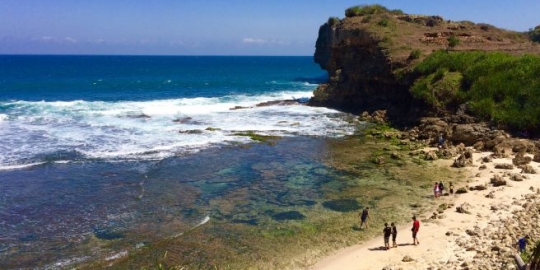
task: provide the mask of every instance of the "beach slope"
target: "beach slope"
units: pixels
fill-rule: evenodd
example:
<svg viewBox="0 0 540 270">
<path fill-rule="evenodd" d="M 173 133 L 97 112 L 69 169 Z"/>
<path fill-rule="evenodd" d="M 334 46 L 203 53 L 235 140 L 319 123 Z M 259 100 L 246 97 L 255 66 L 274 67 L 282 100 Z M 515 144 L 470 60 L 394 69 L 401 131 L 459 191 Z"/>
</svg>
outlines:
<svg viewBox="0 0 540 270">
<path fill-rule="evenodd" d="M 532 238 L 531 243 L 537 241 L 540 235 L 539 230 L 540 174 L 523 173 L 520 168 L 506 169 L 498 169 L 496 164 L 512 164 L 512 158 L 491 158 L 491 152 L 478 152 L 473 154 L 473 166 L 469 167 L 470 179 L 461 186 L 469 192 L 436 198 L 444 210 L 426 213 L 420 216 L 421 226 L 418 236 L 420 244 L 415 246 L 412 241 L 411 231 L 412 223 L 399 225 L 397 238 L 398 248 L 383 250 L 383 234 L 362 244 L 349 247 L 321 260 L 310 269 L 314 270 L 337 269 L 343 270 L 382 269 L 517 269 L 513 257 L 517 251 L 515 245 L 518 239 L 526 234 Z M 496 175 L 506 182 L 496 187 L 492 180 Z M 537 171 L 539 167 L 537 162 L 530 162 L 530 167 Z"/>
</svg>

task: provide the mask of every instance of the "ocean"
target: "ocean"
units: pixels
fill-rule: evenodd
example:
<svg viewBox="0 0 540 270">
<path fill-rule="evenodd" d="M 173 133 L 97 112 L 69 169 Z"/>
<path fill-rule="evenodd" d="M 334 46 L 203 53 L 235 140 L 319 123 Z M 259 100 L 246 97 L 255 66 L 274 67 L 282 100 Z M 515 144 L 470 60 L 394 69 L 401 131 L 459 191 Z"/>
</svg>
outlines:
<svg viewBox="0 0 540 270">
<path fill-rule="evenodd" d="M 321 161 L 325 153 L 324 138 L 337 138 L 353 134 L 355 130 L 345 114 L 328 108 L 312 107 L 299 103 L 256 105 L 271 101 L 310 98 L 317 84 L 326 81 L 326 73 L 308 57 L 196 56 L 18 56 L 0 55 L 0 268 L 63 269 L 93 260 L 113 260 L 160 239 L 180 236 L 186 231 L 215 220 L 259 226 L 286 206 L 308 207 L 324 196 L 320 188 L 337 178 Z M 270 143 L 253 139 L 253 134 L 278 137 Z M 231 204 L 225 212 L 222 204 Z"/>
</svg>

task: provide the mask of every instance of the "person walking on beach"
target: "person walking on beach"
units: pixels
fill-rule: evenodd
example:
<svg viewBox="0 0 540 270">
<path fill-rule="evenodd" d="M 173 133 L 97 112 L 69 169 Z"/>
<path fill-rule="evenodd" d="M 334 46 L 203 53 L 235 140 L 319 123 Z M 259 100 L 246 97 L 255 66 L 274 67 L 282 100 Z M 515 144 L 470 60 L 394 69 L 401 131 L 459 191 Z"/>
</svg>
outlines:
<svg viewBox="0 0 540 270">
<path fill-rule="evenodd" d="M 433 189 L 434 194 L 434 198 L 437 198 L 439 194 L 439 186 L 438 182 L 435 182 Z"/>
<path fill-rule="evenodd" d="M 439 183 L 439 192 L 440 196 L 444 195 L 444 185 L 442 181 Z"/>
<path fill-rule="evenodd" d="M 415 245 L 419 244 L 419 242 L 417 238 L 417 234 L 419 230 L 420 226 L 420 222 L 416 219 L 416 216 L 414 216 L 412 217 L 413 221 L 413 226 L 411 230 L 412 231 L 413 243 Z"/>
<path fill-rule="evenodd" d="M 389 250 L 390 248 L 389 243 L 389 239 L 392 233 L 392 229 L 388 226 L 388 223 L 384 223 L 385 227 L 383 230 L 384 240 L 384 248 L 385 250 Z"/>
<path fill-rule="evenodd" d="M 449 185 L 449 189 L 450 195 L 453 195 L 454 191 L 454 187 L 452 182 L 450 182 Z"/>
<path fill-rule="evenodd" d="M 369 215 L 369 207 L 367 207 L 361 212 L 360 216 L 361 218 L 360 229 L 364 223 L 367 230 L 368 228 L 368 226 L 367 219 L 370 218 Z"/>
<path fill-rule="evenodd" d="M 394 248 L 397 248 L 396 240 L 397 234 L 397 229 L 395 225 L 395 223 L 391 223 L 391 230 L 393 245 Z"/>
</svg>

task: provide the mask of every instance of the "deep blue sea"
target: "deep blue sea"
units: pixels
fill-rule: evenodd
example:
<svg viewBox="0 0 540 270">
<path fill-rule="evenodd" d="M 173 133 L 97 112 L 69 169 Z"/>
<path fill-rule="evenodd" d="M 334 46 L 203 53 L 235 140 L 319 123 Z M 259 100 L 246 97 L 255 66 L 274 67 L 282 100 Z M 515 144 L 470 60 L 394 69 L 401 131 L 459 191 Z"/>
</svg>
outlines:
<svg viewBox="0 0 540 270">
<path fill-rule="evenodd" d="M 307 57 L 165 56 L 0 56 L 0 268 L 65 268 L 96 258 L 111 260 L 125 255 L 131 249 L 140 247 L 154 240 L 175 235 L 216 218 L 256 225 L 264 219 L 252 213 L 262 213 L 256 192 L 260 192 L 264 202 L 275 201 L 287 205 L 283 198 L 298 201 L 317 200 L 319 185 L 329 182 L 331 172 L 319 161 L 324 153 L 324 138 L 345 136 L 353 133 L 354 129 L 340 112 L 325 108 L 310 107 L 299 103 L 285 105 L 255 106 L 263 102 L 311 97 L 317 84 L 326 80 L 326 73 Z M 233 206 L 228 213 L 218 212 L 212 202 L 226 200 L 231 192 L 240 189 L 255 188 L 246 205 Z M 277 144 L 260 143 L 240 134 L 248 132 L 281 137 Z M 265 192 L 270 189 L 275 190 L 275 198 Z M 113 245 L 104 245 L 102 241 L 115 241 Z"/>
</svg>

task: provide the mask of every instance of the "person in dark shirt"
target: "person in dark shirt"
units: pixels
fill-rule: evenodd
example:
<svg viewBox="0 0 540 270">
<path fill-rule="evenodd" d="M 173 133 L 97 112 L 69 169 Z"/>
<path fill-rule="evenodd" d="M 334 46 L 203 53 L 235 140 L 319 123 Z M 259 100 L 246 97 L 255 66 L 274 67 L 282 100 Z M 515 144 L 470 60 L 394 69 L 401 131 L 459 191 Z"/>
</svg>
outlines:
<svg viewBox="0 0 540 270">
<path fill-rule="evenodd" d="M 519 239 L 517 243 L 518 249 L 520 253 L 524 253 L 526 250 L 526 246 L 528 243 L 529 236 L 527 235 Z"/>
<path fill-rule="evenodd" d="M 397 234 L 397 229 L 395 225 L 395 223 L 391 223 L 391 230 L 393 245 L 394 248 L 397 248 L 396 240 Z"/>
<path fill-rule="evenodd" d="M 388 223 L 385 223 L 385 228 L 383 230 L 384 238 L 384 242 L 385 250 L 388 250 L 390 248 L 389 243 L 389 239 L 391 235 L 392 231 L 391 227 L 388 226 Z"/>
<path fill-rule="evenodd" d="M 361 218 L 360 229 L 364 223 L 367 230 L 368 228 L 368 226 L 367 219 L 370 218 L 369 215 L 369 207 L 367 207 L 361 212 L 360 216 Z"/>
<path fill-rule="evenodd" d="M 444 185 L 442 181 L 440 182 L 439 183 L 439 192 L 440 196 L 443 196 L 444 194 Z"/>
</svg>

